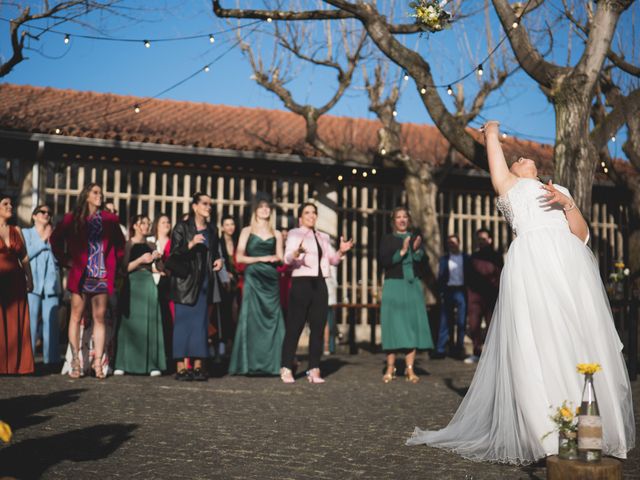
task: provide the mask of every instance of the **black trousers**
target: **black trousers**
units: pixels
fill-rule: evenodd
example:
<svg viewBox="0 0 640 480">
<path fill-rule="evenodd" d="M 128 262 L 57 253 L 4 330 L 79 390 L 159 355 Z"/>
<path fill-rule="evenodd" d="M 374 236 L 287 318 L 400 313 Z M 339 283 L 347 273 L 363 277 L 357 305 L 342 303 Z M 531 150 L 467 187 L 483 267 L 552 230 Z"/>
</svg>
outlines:
<svg viewBox="0 0 640 480">
<path fill-rule="evenodd" d="M 293 277 L 290 292 L 288 312 L 286 323 L 286 330 L 282 350 L 282 366 L 291 369 L 295 355 L 299 338 L 307 320 L 310 326 L 309 349 L 309 369 L 318 368 L 323 348 L 323 337 L 328 311 L 328 295 L 325 280 L 321 277 Z"/>
</svg>

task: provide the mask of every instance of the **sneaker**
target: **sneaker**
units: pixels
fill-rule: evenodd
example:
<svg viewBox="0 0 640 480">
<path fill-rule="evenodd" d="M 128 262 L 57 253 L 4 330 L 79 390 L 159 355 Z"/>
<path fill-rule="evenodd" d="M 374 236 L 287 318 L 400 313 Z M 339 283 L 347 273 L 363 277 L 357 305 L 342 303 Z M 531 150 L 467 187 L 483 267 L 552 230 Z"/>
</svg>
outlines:
<svg viewBox="0 0 640 480">
<path fill-rule="evenodd" d="M 479 359 L 479 356 L 475 355 L 470 355 L 464 359 L 464 363 L 467 364 L 473 364 L 478 363 Z"/>
<path fill-rule="evenodd" d="M 152 377 L 158 377 L 162 375 L 162 373 L 161 371 L 156 369 L 157 370 L 152 370 L 149 375 Z"/>
<path fill-rule="evenodd" d="M 125 375 L 125 371 L 121 369 L 115 369 L 113 373 L 114 376 L 121 376 Z"/>
</svg>

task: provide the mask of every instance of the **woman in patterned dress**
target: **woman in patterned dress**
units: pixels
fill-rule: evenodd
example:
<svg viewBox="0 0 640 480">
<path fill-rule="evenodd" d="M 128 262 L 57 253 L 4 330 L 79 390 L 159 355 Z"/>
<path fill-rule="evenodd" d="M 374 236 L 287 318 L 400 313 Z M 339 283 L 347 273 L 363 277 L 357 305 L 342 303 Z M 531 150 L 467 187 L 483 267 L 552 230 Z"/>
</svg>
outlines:
<svg viewBox="0 0 640 480">
<path fill-rule="evenodd" d="M 103 359 L 105 340 L 105 314 L 109 295 L 113 293 L 117 267 L 124 255 L 125 239 L 120 229 L 118 216 L 101 209 L 103 198 L 102 188 L 97 184 L 91 183 L 80 192 L 77 205 L 73 212 L 67 213 L 55 229 L 50 240 L 55 255 L 61 264 L 70 268 L 67 284 L 67 288 L 71 293 L 71 311 L 68 334 L 72 357 L 69 374 L 70 378 L 80 378 L 82 370 L 79 356 L 80 338 L 80 322 L 86 305 L 90 302 L 93 320 L 94 359 L 92 367 L 97 379 L 104 379 L 106 375 Z"/>
</svg>

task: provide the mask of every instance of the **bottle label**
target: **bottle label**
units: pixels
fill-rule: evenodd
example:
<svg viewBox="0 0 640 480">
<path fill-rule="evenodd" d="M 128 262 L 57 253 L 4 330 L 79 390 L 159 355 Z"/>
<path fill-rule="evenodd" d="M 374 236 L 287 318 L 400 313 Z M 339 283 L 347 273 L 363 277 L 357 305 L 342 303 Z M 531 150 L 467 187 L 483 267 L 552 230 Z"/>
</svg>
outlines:
<svg viewBox="0 0 640 480">
<path fill-rule="evenodd" d="M 578 449 L 583 450 L 602 450 L 602 424 L 600 416 L 588 415 L 580 415 L 578 418 Z"/>
</svg>

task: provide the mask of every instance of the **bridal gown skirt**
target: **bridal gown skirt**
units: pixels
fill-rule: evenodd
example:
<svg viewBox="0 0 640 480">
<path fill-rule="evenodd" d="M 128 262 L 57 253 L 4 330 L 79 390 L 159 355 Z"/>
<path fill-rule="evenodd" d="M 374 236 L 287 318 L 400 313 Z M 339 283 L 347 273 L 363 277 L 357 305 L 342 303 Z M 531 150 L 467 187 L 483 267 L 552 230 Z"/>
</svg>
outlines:
<svg viewBox="0 0 640 480">
<path fill-rule="evenodd" d="M 566 400 L 576 406 L 580 404 L 584 379 L 576 370 L 577 363 L 598 362 L 603 369 L 593 376 L 603 427 L 603 454 L 624 458 L 635 442 L 635 427 L 629 379 L 621 351 L 622 346 L 614 326 L 610 309 L 593 254 L 580 240 L 565 228 L 541 227 L 522 234 L 516 238 L 510 247 L 500 281 L 500 292 L 482 355 L 468 392 L 448 426 L 440 431 L 424 431 L 417 428 L 407 441 L 409 445 L 424 444 L 452 451 L 472 460 L 520 464 L 530 463 L 548 455 L 558 454 L 557 434 L 543 436 L 555 428 L 549 414 Z"/>
</svg>

